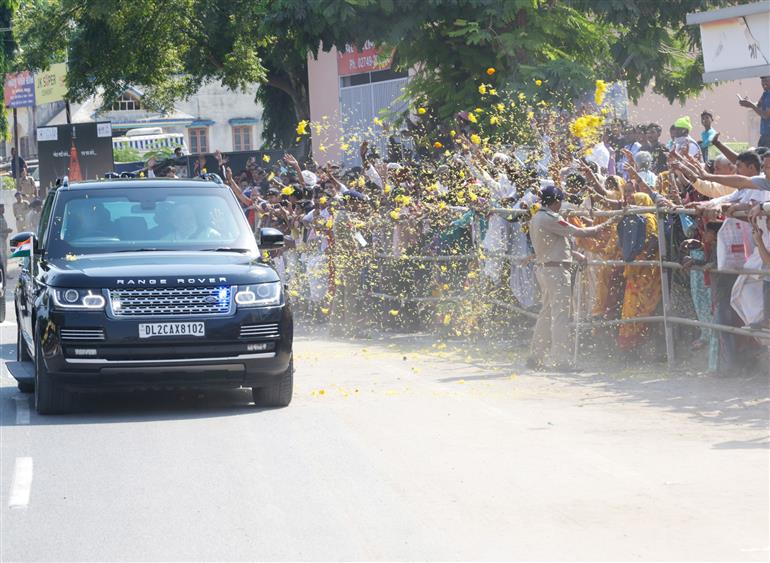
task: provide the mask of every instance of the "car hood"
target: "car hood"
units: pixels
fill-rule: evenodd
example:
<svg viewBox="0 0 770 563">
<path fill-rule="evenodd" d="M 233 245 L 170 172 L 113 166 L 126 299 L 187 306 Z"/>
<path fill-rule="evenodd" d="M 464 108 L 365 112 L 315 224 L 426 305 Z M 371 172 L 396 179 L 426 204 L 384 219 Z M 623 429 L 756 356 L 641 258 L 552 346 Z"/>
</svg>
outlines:
<svg viewBox="0 0 770 563">
<path fill-rule="evenodd" d="M 81 256 L 70 259 L 58 259 L 40 264 L 45 284 L 54 287 L 93 288 L 192 287 L 248 284 L 278 281 L 279 277 L 273 268 L 246 254 L 213 252 L 140 252 L 136 253 L 105 254 Z"/>
</svg>

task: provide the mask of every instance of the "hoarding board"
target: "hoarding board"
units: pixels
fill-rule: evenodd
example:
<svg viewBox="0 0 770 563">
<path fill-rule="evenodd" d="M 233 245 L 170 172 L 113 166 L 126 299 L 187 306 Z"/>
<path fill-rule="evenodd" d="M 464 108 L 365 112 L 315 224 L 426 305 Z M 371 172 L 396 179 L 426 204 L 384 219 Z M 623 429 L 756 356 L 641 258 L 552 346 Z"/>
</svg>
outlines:
<svg viewBox="0 0 770 563">
<path fill-rule="evenodd" d="M 55 183 L 56 179 L 68 176 L 70 183 L 86 180 L 92 180 L 102 177 L 113 169 L 112 135 L 110 122 L 90 122 L 37 128 L 40 180 L 40 185 L 46 189 Z"/>
</svg>

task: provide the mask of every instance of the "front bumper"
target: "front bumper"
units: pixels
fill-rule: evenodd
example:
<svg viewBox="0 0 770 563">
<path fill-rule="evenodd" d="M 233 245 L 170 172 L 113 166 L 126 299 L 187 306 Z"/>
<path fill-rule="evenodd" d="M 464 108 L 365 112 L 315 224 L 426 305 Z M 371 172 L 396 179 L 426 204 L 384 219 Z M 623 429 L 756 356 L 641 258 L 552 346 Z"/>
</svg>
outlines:
<svg viewBox="0 0 770 563">
<path fill-rule="evenodd" d="M 80 311 L 52 311 L 48 319 L 38 324 L 44 363 L 48 371 L 62 385 L 81 388 L 124 387 L 257 387 L 270 384 L 286 373 L 292 357 L 293 321 L 289 305 L 277 307 L 237 310 L 231 315 L 194 318 L 113 319 L 102 312 Z M 149 322 L 181 322 L 202 320 L 206 327 L 206 336 L 162 336 L 145 339 L 139 338 L 139 324 Z M 243 326 L 278 326 L 265 334 L 242 334 Z"/>
</svg>

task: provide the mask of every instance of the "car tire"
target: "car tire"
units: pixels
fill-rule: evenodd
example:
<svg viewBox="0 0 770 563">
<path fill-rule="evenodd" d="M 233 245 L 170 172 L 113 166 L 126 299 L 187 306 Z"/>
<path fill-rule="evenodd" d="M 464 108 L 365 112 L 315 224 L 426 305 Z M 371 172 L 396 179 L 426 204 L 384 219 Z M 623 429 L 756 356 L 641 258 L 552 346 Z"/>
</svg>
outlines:
<svg viewBox="0 0 770 563">
<path fill-rule="evenodd" d="M 34 389 L 35 409 L 37 413 L 42 415 L 53 414 L 62 414 L 70 412 L 73 406 L 73 395 L 56 383 L 47 371 L 43 358 L 43 353 L 38 338 L 35 343 L 35 378 Z"/>
<path fill-rule="evenodd" d="M 268 386 L 252 388 L 252 394 L 255 406 L 264 407 L 285 407 L 289 405 L 292 399 L 293 393 L 293 381 L 294 371 L 292 358 L 286 371 L 282 374 L 277 382 Z"/>
<path fill-rule="evenodd" d="M 17 321 L 17 362 L 27 362 L 32 360 L 32 359 L 21 331 L 21 326 Z"/>
</svg>

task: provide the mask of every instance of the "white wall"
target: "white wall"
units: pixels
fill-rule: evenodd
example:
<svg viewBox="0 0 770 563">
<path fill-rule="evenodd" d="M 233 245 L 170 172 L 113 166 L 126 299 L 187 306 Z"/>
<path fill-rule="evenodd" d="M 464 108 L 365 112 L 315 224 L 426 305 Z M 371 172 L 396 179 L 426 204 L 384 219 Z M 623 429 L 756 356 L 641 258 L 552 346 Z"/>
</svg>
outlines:
<svg viewBox="0 0 770 563">
<path fill-rule="evenodd" d="M 231 91 L 217 82 L 213 82 L 204 85 L 194 96 L 187 100 L 176 102 L 175 106 L 178 111 L 192 115 L 201 120 L 211 120 L 216 122 L 208 128 L 209 151 L 213 151 L 219 149 L 225 152 L 233 150 L 232 127 L 228 121 L 233 118 L 257 118 L 257 124 L 252 126 L 252 149 L 259 148 L 262 143 L 262 107 L 255 102 L 257 86 L 250 87 L 246 92 Z M 189 149 L 189 135 L 186 140 Z"/>
</svg>

